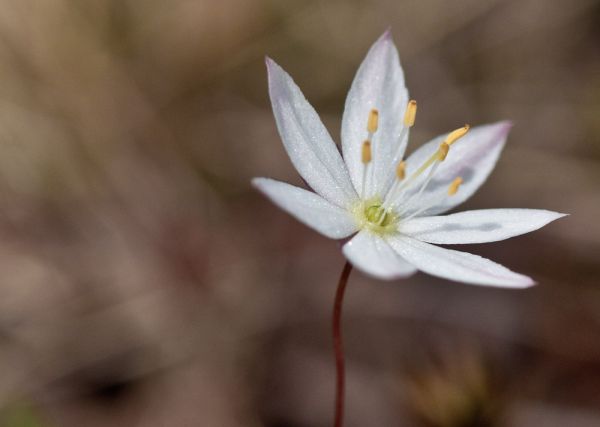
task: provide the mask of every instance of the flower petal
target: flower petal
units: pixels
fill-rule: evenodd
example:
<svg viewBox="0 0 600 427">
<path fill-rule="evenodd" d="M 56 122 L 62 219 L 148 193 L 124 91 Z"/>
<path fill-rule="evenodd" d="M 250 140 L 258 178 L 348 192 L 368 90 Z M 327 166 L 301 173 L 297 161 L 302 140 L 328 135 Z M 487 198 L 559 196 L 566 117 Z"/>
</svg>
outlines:
<svg viewBox="0 0 600 427">
<path fill-rule="evenodd" d="M 565 215 L 560 213 L 545 210 L 525 209 L 486 209 L 461 212 L 445 216 L 438 216 L 415 218 L 400 224 L 400 233 L 410 236 L 422 241 L 439 244 L 466 244 L 492 242 L 506 239 L 536 230 Z"/>
<path fill-rule="evenodd" d="M 393 249 L 418 269 L 426 273 L 451 280 L 472 284 L 504 287 L 521 288 L 530 286 L 534 284 L 531 278 L 511 271 L 503 266 L 485 258 L 464 252 L 442 248 L 405 236 L 397 235 L 387 240 Z"/>
<path fill-rule="evenodd" d="M 289 213 L 301 222 L 329 238 L 340 239 L 348 236 L 357 231 L 357 227 L 354 219 L 349 212 L 329 202 L 317 194 L 286 183 L 266 178 L 254 178 L 251 183 L 281 208 Z"/>
<path fill-rule="evenodd" d="M 347 208 L 357 199 L 357 195 L 353 188 L 347 171 L 338 149 L 317 114 L 289 75 L 271 59 L 267 57 L 266 62 L 268 71 L 269 91 L 274 114 L 279 132 L 286 150 L 293 164 L 303 178 L 317 193 L 338 206 Z"/>
<path fill-rule="evenodd" d="M 380 237 L 368 231 L 361 231 L 347 243 L 343 247 L 343 252 L 346 257 L 355 267 L 368 274 L 377 278 L 389 280 L 399 278 L 408 277 L 416 272 L 417 269 L 403 259 Z"/>
<path fill-rule="evenodd" d="M 433 178 L 420 197 L 414 199 L 404 215 L 409 214 L 425 207 L 431 206 L 419 216 L 433 215 L 447 211 L 468 199 L 484 182 L 492 171 L 503 148 L 512 124 L 505 121 L 498 123 L 475 127 L 462 138 L 452 145 L 446 158 L 439 166 Z M 418 149 L 407 160 L 406 173 L 409 177 L 417 169 L 436 151 L 446 135 L 442 135 L 434 139 Z M 425 180 L 428 173 L 424 172 L 411 186 L 411 190 L 398 196 L 405 200 L 412 194 L 417 191 Z M 457 193 L 451 197 L 447 195 L 449 186 L 456 177 L 461 177 L 463 181 Z M 396 204 L 402 208 L 401 198 Z"/>
<path fill-rule="evenodd" d="M 388 30 L 372 46 L 357 72 L 346 100 L 342 123 L 341 134 L 343 155 L 356 191 L 360 194 L 362 190 L 363 166 L 361 159 L 362 142 L 367 138 L 367 124 L 370 110 L 374 108 L 379 111 L 379 125 L 372 142 L 373 160 L 371 164 L 373 171 L 373 179 L 367 179 L 366 197 L 380 194 L 388 181 L 388 175 L 393 174 L 393 165 L 403 156 L 408 138 L 407 135 L 399 142 L 402 126 L 402 120 L 408 100 L 408 95 L 396 47 Z"/>
</svg>

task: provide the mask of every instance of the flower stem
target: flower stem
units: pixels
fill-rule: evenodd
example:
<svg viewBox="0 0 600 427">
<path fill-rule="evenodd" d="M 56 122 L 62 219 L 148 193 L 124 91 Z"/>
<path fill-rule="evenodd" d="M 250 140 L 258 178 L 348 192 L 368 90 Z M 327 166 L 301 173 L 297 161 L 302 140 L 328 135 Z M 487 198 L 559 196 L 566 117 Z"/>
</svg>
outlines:
<svg viewBox="0 0 600 427">
<path fill-rule="evenodd" d="M 335 416 L 334 427 L 343 427 L 343 422 L 345 385 L 345 367 L 341 328 L 341 323 L 342 305 L 345 291 L 348 279 L 352 270 L 352 265 L 346 261 L 339 280 L 334 302 L 333 315 L 333 339 L 336 367 L 336 384 L 335 407 Z"/>
</svg>

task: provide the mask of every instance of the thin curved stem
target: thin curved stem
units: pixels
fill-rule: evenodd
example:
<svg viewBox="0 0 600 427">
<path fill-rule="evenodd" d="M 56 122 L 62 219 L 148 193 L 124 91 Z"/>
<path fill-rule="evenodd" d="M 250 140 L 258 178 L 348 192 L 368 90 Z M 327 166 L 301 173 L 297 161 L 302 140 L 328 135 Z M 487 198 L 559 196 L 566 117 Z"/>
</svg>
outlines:
<svg viewBox="0 0 600 427">
<path fill-rule="evenodd" d="M 342 305 L 348 279 L 352 270 L 352 265 L 348 262 L 346 262 L 342 271 L 338 284 L 334 302 L 333 315 L 333 340 L 335 356 L 336 370 L 336 384 L 335 407 L 335 416 L 334 427 L 342 427 L 343 425 L 345 386 L 345 369 L 344 352 L 342 338 L 341 323 Z"/>
</svg>

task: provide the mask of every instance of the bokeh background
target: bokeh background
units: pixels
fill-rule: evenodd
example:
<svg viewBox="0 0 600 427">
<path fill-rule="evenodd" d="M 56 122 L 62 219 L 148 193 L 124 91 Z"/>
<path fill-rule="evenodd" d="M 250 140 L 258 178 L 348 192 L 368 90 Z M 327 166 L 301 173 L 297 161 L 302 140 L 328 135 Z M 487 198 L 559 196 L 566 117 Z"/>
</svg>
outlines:
<svg viewBox="0 0 600 427">
<path fill-rule="evenodd" d="M 410 149 L 456 126 L 512 119 L 516 124 L 496 171 L 465 208 L 521 207 L 544 208 L 572 214 L 536 233 L 497 244 L 465 248 L 534 277 L 540 285 L 520 292 L 463 285 L 420 275 L 405 281 L 383 283 L 353 272 L 343 313 L 348 364 L 347 426 L 475 427 L 480 426 L 598 426 L 600 417 L 600 2 L 592 0 L 381 0 L 170 0 L 1 0 L 0 11 L 0 427 L 100 426 L 318 427 L 331 425 L 334 376 L 329 320 L 336 281 L 344 262 L 337 243 L 324 239 L 272 205 L 248 185 L 252 176 L 269 176 L 295 183 L 300 182 L 280 143 L 268 102 L 264 54 L 273 57 L 292 74 L 337 140 L 345 95 L 356 69 L 371 43 L 390 25 L 401 56 L 410 92 L 420 103 Z"/>
</svg>

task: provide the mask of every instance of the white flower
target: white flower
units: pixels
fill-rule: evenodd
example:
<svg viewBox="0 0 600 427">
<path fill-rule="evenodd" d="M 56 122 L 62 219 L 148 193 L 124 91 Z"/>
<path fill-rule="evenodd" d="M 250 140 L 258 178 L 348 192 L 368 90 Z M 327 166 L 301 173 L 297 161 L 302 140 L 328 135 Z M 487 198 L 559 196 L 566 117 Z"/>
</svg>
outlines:
<svg viewBox="0 0 600 427">
<path fill-rule="evenodd" d="M 434 139 L 420 148 L 406 160 L 402 161 L 416 110 L 416 103 L 409 100 L 396 48 L 388 30 L 371 48 L 357 73 L 347 97 L 342 123 L 341 136 L 343 157 L 316 113 L 288 74 L 272 60 L 267 58 L 269 91 L 277 126 L 287 153 L 299 173 L 314 192 L 266 178 L 255 178 L 252 183 L 280 207 L 319 233 L 334 239 L 346 238 L 356 233 L 343 247 L 343 253 L 353 265 L 368 274 L 383 279 L 407 277 L 418 270 L 447 279 L 474 284 L 525 288 L 535 283 L 529 278 L 479 256 L 439 247 L 432 244 L 464 244 L 498 241 L 535 230 L 564 215 L 550 211 L 527 209 L 495 209 L 468 211 L 444 216 L 438 216 L 468 199 L 483 183 L 493 168 L 504 145 L 511 123 L 503 122 L 477 127 L 469 130 L 468 126 Z"/>
</svg>

